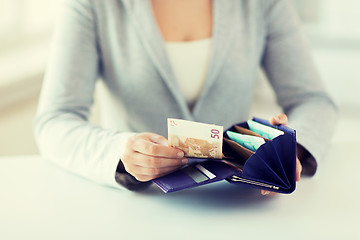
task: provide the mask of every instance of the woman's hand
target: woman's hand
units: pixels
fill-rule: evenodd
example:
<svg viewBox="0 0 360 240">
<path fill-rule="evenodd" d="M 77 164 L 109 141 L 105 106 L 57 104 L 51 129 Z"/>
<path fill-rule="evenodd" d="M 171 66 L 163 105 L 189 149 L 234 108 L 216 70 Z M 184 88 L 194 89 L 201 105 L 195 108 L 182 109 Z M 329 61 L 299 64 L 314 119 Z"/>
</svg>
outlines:
<svg viewBox="0 0 360 240">
<path fill-rule="evenodd" d="M 178 149 L 168 146 L 168 142 L 165 137 L 152 133 L 141 133 L 129 138 L 126 144 L 126 149 L 121 159 L 126 171 L 136 178 L 139 181 L 145 182 L 165 175 L 178 169 L 185 165 L 188 160 L 184 156 L 184 152 Z"/>
<path fill-rule="evenodd" d="M 270 123 L 273 125 L 277 125 L 281 124 L 287 126 L 288 124 L 288 120 L 287 116 L 283 113 L 280 114 L 270 119 Z M 301 176 L 302 166 L 300 162 L 298 156 L 296 159 L 296 181 L 300 181 L 301 180 Z M 261 194 L 264 195 L 269 195 L 267 194 L 273 195 L 277 194 L 277 193 L 264 190 L 261 190 Z"/>
</svg>

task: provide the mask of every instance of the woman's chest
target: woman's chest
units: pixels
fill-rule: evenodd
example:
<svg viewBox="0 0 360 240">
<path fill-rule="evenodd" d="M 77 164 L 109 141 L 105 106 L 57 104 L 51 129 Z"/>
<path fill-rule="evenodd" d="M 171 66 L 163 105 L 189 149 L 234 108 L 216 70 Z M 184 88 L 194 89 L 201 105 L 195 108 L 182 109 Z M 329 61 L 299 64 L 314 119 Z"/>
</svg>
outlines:
<svg viewBox="0 0 360 240">
<path fill-rule="evenodd" d="M 211 0 L 199 0 L 195 1 L 191 0 L 175 1 L 153 0 L 151 2 L 152 11 L 158 27 L 164 40 L 174 42 L 187 41 L 191 41 L 208 38 L 212 36 L 213 24 L 213 8 Z"/>
<path fill-rule="evenodd" d="M 102 68 L 104 77 L 110 80 L 127 84 L 137 84 L 140 80 L 142 87 L 153 84 L 156 78 L 157 83 L 165 81 L 171 87 L 176 89 L 174 74 L 166 48 L 152 11 L 150 4 L 143 6 L 140 0 L 137 5 L 127 9 L 117 9 L 113 7 L 104 14 L 99 13 L 99 19 L 97 27 Z M 248 73 L 253 73 L 254 68 L 258 68 L 265 45 L 265 29 L 256 14 L 249 15 L 245 14 L 251 10 L 256 13 L 255 9 L 238 5 L 239 1 L 228 4 L 214 1 L 214 15 L 212 41 L 210 52 L 207 79 L 214 78 L 221 79 L 232 78 L 239 78 L 239 76 L 248 76 Z M 186 56 L 191 59 L 193 52 Z"/>
</svg>

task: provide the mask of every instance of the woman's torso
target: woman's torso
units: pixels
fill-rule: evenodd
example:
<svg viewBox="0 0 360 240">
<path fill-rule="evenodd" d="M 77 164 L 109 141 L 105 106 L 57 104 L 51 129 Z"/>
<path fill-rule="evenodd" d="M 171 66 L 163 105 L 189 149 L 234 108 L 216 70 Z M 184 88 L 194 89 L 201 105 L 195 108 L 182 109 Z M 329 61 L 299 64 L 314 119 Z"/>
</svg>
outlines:
<svg viewBox="0 0 360 240">
<path fill-rule="evenodd" d="M 150 1 L 108 0 L 110 1 L 95 1 L 94 14 L 97 21 L 96 26 L 102 70 L 101 75 L 113 98 L 122 102 L 129 119 L 127 123 L 130 129 L 134 131 L 152 131 L 166 136 L 166 118 L 171 117 L 207 122 L 229 126 L 235 122 L 247 119 L 253 91 L 258 72 L 265 40 L 266 29 L 263 20 L 263 8 L 262 1 L 213 1 L 212 10 L 212 26 L 211 30 L 212 44 L 209 62 L 203 88 L 193 108 L 189 109 L 186 99 L 179 89 L 180 88 L 170 62 L 161 30 L 158 25 Z"/>
</svg>

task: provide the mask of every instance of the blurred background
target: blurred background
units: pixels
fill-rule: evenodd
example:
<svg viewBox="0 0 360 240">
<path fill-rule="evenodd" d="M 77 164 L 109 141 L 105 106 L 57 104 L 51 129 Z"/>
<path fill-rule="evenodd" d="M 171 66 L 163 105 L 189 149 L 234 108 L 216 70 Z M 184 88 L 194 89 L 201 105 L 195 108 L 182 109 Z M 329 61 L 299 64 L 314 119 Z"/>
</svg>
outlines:
<svg viewBox="0 0 360 240">
<path fill-rule="evenodd" d="M 47 61 L 53 29 L 63 0 L 0 0 L 0 139 L 0 155 L 24 155 L 39 154 L 32 133 L 32 120 L 36 110 L 41 84 Z M 360 116 L 360 30 L 358 26 L 360 22 L 360 0 L 292 0 L 303 22 L 303 26 L 308 38 L 318 68 L 331 94 L 340 107 L 341 118 L 334 138 L 348 138 L 348 141 L 355 140 L 357 136 L 343 133 L 351 130 L 359 124 Z M 273 93 L 266 82 L 260 78 L 252 114 L 261 117 L 268 117 L 278 112 Z M 92 121 L 99 121 L 99 106 L 95 103 Z M 269 97 L 272 101 L 268 101 Z"/>
</svg>

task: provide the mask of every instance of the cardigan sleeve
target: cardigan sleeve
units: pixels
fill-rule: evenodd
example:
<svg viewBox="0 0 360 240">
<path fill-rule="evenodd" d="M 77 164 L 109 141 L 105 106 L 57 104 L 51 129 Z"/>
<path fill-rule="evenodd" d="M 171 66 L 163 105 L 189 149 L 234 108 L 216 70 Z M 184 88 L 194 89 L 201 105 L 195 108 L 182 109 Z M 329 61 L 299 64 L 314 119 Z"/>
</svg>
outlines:
<svg viewBox="0 0 360 240">
<path fill-rule="evenodd" d="M 303 171 L 310 175 L 314 174 L 316 170 L 317 162 L 322 159 L 328 148 L 335 125 L 337 116 L 337 110 L 336 106 L 326 90 L 318 74 L 307 44 L 304 38 L 300 23 L 294 10 L 288 1 L 284 0 L 274 0 L 267 3 L 270 3 L 264 15 L 266 24 L 266 44 L 262 60 L 262 66 L 277 96 L 277 101 L 289 118 L 289 126 L 296 129 L 298 143 L 310 154 L 304 159 L 302 159 Z"/>
<path fill-rule="evenodd" d="M 125 181 L 128 177 L 123 176 L 126 172 L 117 172 L 118 165 L 125 147 L 126 140 L 135 133 L 118 131 L 99 127 L 88 122 L 89 110 L 92 104 L 95 84 L 101 70 L 97 44 L 96 27 L 94 14 L 90 0 L 67 0 L 55 33 L 52 50 L 43 85 L 37 114 L 34 120 L 34 132 L 40 152 L 44 158 L 64 168 L 84 177 L 105 185 L 121 188 L 120 184 L 128 188 L 134 185 L 136 181 Z"/>
</svg>

